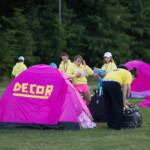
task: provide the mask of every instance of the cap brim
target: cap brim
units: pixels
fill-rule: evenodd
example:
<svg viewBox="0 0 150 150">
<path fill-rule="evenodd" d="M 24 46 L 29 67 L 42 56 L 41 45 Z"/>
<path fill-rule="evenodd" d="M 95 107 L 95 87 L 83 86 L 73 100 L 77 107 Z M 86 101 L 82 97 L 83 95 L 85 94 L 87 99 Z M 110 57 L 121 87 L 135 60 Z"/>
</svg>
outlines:
<svg viewBox="0 0 150 150">
<path fill-rule="evenodd" d="M 102 56 L 104 57 L 108 57 L 106 58 L 111 57 L 113 56 L 111 56 Z"/>
</svg>

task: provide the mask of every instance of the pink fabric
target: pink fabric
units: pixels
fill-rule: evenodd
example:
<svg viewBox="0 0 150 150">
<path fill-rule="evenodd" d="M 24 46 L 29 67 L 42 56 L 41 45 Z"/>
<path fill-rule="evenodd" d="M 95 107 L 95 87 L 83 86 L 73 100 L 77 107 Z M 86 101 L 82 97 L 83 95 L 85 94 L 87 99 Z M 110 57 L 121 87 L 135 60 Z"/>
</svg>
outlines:
<svg viewBox="0 0 150 150">
<path fill-rule="evenodd" d="M 78 112 L 79 116 L 82 111 L 81 110 L 84 110 L 89 117 L 93 117 L 92 116 L 85 102 L 78 91 L 76 89 L 73 84 L 69 81 L 69 77 L 66 75 L 62 73 L 62 75 L 66 82 L 68 86 L 69 94 L 70 92 L 71 97 L 73 97 L 73 100 L 74 104 L 76 107 L 76 109 L 78 105 L 78 110 L 75 111 Z M 81 105 L 82 109 L 80 109 L 80 111 L 79 112 L 79 108 Z"/>
<path fill-rule="evenodd" d="M 93 128 L 97 127 L 97 124 L 91 121 L 90 119 L 84 111 L 83 111 L 78 118 L 81 124 L 81 127 L 84 128 Z"/>
<path fill-rule="evenodd" d="M 150 90 L 146 91 L 141 91 L 139 92 L 135 91 L 131 91 L 131 94 L 133 98 L 142 98 L 146 96 L 146 95 L 150 95 Z"/>
<path fill-rule="evenodd" d="M 150 107 L 150 96 L 149 97 L 147 94 L 146 99 L 144 99 L 144 101 L 140 104 L 139 104 L 136 106 L 143 107 Z"/>
<path fill-rule="evenodd" d="M 82 84 L 78 85 L 74 85 L 77 90 L 81 93 L 84 93 L 90 90 L 89 86 L 86 84 Z"/>
<path fill-rule="evenodd" d="M 145 96 L 147 97 L 145 98 L 150 99 L 150 96 L 148 95 Z"/>
<path fill-rule="evenodd" d="M 125 65 L 129 70 L 133 68 L 133 67 L 137 67 L 138 71 L 138 76 L 131 84 L 131 95 L 133 91 L 134 92 L 141 92 L 139 93 L 133 93 L 133 95 L 137 94 L 144 95 L 145 97 L 145 93 L 143 92 L 148 91 L 150 90 L 150 65 L 147 64 L 141 61 L 133 60 L 135 61 L 131 61 L 125 64 Z"/>
<path fill-rule="evenodd" d="M 59 122 L 79 122 L 78 117 L 83 111 L 91 118 L 91 114 L 84 101 L 77 90 L 74 87 L 69 80 L 69 78 L 57 69 L 49 66 L 50 65 L 37 65 L 31 67 L 26 70 L 13 80 L 2 96 L 0 102 L 0 122 L 24 123 L 52 124 L 56 124 Z"/>
<path fill-rule="evenodd" d="M 45 65 L 38 65 L 29 68 L 22 73 L 16 78 L 15 78 L 6 90 L 1 99 L 0 104 L 0 122 L 7 122 L 28 123 L 50 124 L 57 124 L 59 120 L 60 115 L 61 107 L 65 100 L 65 96 L 67 92 L 67 85 L 63 78 L 58 70 L 52 67 Z M 51 95 L 45 95 L 47 86 L 53 86 L 52 90 Z M 21 90 L 15 91 L 14 91 L 16 83 L 17 84 L 22 86 Z M 42 89 L 39 89 L 39 93 L 43 94 L 38 94 L 37 87 L 38 86 L 40 86 L 45 89 L 42 93 Z M 23 90 L 23 84 L 26 84 L 24 91 Z M 20 96 L 15 96 L 17 95 L 22 95 Z M 35 97 L 33 96 L 37 97 L 39 98 L 33 98 Z M 34 85 L 34 87 L 30 87 Z"/>
<path fill-rule="evenodd" d="M 138 61 L 134 60 L 136 61 L 131 61 L 125 64 L 126 67 L 128 67 L 128 69 L 132 69 L 133 67 L 137 67 L 138 71 L 138 75 L 137 79 L 132 82 L 131 86 L 131 90 L 134 91 L 143 91 L 150 90 L 150 65 L 147 64 L 141 61 Z"/>
</svg>

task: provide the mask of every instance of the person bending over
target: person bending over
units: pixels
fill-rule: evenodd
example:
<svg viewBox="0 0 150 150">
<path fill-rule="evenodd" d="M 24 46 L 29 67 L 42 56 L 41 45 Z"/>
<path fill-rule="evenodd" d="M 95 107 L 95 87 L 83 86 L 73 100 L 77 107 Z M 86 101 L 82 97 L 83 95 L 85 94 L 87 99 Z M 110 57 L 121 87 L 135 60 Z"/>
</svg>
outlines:
<svg viewBox="0 0 150 150">
<path fill-rule="evenodd" d="M 129 109 L 129 107 L 126 103 L 127 99 L 126 101 L 127 92 L 128 88 L 132 82 L 137 76 L 137 68 L 134 67 L 132 70 L 118 69 L 114 70 L 104 77 L 102 85 L 103 89 L 104 102 L 106 111 L 107 122 L 108 128 L 110 128 L 117 129 L 117 130 L 121 129 L 121 125 L 123 117 L 123 109 L 125 106 L 125 109 Z"/>
</svg>

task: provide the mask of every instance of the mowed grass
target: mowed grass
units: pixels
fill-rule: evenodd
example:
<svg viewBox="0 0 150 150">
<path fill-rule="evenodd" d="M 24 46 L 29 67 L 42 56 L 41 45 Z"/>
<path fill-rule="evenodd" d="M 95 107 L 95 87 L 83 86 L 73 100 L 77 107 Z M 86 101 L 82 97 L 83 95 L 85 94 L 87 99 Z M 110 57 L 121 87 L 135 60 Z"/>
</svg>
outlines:
<svg viewBox="0 0 150 150">
<path fill-rule="evenodd" d="M 26 130 L 22 129 L 0 130 L 0 150 L 136 150 L 149 150 L 150 144 L 150 109 L 148 108 L 141 108 L 140 111 L 142 113 L 143 117 L 143 124 L 142 128 L 130 129 L 123 130 L 119 131 L 116 131 L 111 129 L 107 129 L 106 123 L 98 123 L 98 127 L 94 129 L 71 130 L 67 131 L 68 130 Z M 138 99 L 134 99 L 130 100 L 131 103 L 142 102 L 143 100 L 144 99 L 136 100 Z M 0 89 L 0 97 L 4 91 L 4 89 Z M 93 89 L 97 86 L 92 84 L 91 89 Z"/>
</svg>

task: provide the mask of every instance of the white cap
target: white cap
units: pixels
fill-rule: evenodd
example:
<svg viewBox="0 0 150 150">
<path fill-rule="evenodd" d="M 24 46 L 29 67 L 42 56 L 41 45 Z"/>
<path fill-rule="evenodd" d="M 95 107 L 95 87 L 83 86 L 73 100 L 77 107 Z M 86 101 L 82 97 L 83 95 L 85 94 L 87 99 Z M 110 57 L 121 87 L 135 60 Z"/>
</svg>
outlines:
<svg viewBox="0 0 150 150">
<path fill-rule="evenodd" d="M 106 52 L 104 55 L 104 57 L 112 57 L 112 54 L 110 52 Z"/>
<path fill-rule="evenodd" d="M 21 56 L 17 59 L 23 61 L 24 61 L 24 57 L 22 56 Z"/>
</svg>

